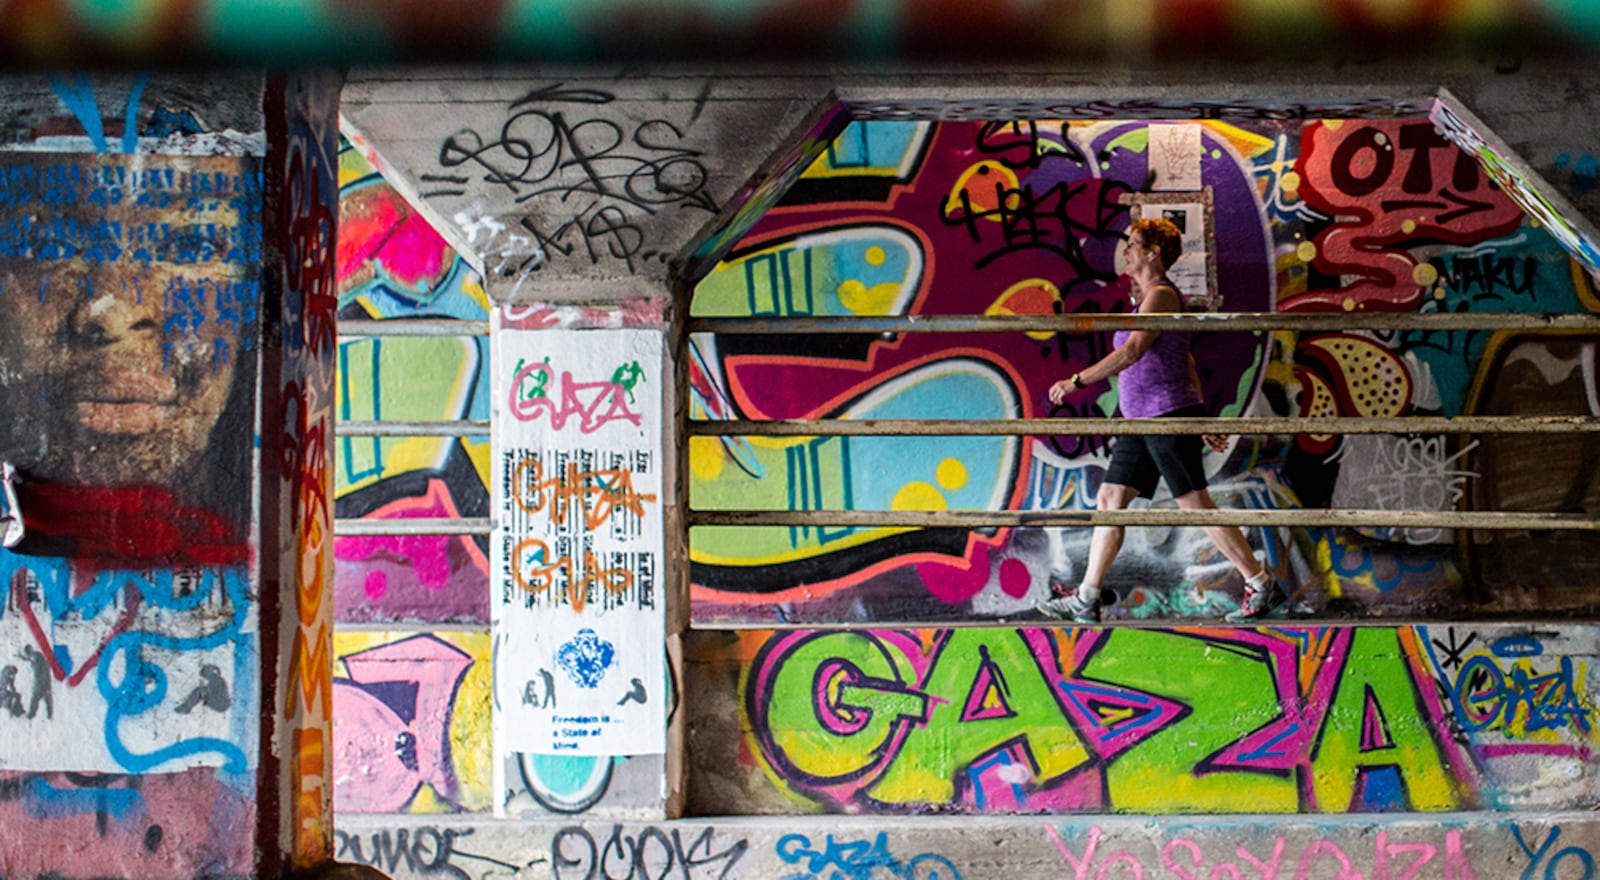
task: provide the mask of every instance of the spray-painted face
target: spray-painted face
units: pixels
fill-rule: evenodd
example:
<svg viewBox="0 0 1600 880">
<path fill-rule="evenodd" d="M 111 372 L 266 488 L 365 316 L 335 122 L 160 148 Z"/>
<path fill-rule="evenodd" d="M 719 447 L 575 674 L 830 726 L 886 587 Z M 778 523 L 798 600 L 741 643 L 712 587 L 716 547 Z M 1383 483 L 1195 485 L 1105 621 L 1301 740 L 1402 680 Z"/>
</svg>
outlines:
<svg viewBox="0 0 1600 880">
<path fill-rule="evenodd" d="M 18 156 L 0 159 L 0 199 L 10 206 L 12 219 L 0 231 L 0 405 L 0 452 L 32 477 L 99 485 L 149 484 L 174 485 L 193 474 L 223 409 L 239 364 L 254 357 L 251 337 L 257 317 L 259 246 L 257 178 L 236 159 L 135 156 Z"/>
</svg>

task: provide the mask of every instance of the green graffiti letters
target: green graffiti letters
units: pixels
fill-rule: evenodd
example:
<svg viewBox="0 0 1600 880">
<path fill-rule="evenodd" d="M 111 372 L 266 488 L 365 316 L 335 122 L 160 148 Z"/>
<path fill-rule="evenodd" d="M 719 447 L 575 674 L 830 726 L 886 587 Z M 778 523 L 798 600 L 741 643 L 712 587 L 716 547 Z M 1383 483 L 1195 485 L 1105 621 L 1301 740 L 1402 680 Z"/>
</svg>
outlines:
<svg viewBox="0 0 1600 880">
<path fill-rule="evenodd" d="M 931 808 L 976 812 L 1325 812 L 1442 811 L 1470 808 L 1476 803 L 1477 769 L 1450 737 L 1453 727 L 1414 630 L 1405 628 L 1139 629 L 1082 630 L 975 628 L 934 631 L 784 632 L 765 637 L 743 680 L 745 717 L 765 770 L 796 794 L 834 811 Z"/>
</svg>

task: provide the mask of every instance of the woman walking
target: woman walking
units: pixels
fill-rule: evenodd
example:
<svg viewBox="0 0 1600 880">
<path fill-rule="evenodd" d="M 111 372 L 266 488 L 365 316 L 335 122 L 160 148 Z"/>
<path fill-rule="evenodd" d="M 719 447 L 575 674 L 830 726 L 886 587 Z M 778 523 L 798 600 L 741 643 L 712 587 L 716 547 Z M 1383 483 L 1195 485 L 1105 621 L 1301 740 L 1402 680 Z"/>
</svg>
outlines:
<svg viewBox="0 0 1600 880">
<path fill-rule="evenodd" d="M 1113 350 L 1099 361 L 1050 387 L 1049 400 L 1058 405 L 1075 392 L 1119 374 L 1120 409 L 1127 419 L 1205 416 L 1202 392 L 1187 332 L 1135 330 L 1115 333 Z M 1219 451 L 1226 447 L 1222 435 L 1123 435 L 1114 440 L 1111 462 L 1097 495 L 1098 510 L 1124 510 L 1137 497 L 1151 497 L 1159 480 L 1164 479 L 1180 510 L 1217 509 L 1207 487 L 1202 461 L 1203 443 Z M 1181 253 L 1181 231 L 1169 220 L 1154 218 L 1134 222 L 1125 238 L 1124 263 L 1132 284 L 1132 301 L 1140 314 L 1182 312 L 1182 299 L 1166 273 Z M 1286 588 L 1255 557 L 1242 531 L 1235 525 L 1205 526 L 1209 538 L 1245 579 L 1246 591 L 1240 608 L 1226 615 L 1227 622 L 1239 623 L 1262 619 L 1288 599 Z M 1095 526 L 1084 576 L 1076 590 L 1041 604 L 1039 609 L 1051 616 L 1086 623 L 1099 623 L 1103 580 L 1122 545 L 1124 529 L 1117 526 Z"/>
</svg>

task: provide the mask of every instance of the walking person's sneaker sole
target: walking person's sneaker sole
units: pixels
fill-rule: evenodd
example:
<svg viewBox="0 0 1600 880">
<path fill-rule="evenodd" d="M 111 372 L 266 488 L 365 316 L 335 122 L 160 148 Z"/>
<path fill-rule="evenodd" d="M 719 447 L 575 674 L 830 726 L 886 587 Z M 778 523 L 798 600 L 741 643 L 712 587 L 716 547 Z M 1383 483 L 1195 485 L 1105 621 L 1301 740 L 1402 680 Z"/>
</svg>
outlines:
<svg viewBox="0 0 1600 880">
<path fill-rule="evenodd" d="M 1246 623 L 1282 617 L 1287 608 L 1289 597 L 1288 592 L 1275 576 L 1267 588 L 1257 591 L 1247 591 L 1246 597 L 1240 608 L 1225 615 L 1224 620 L 1229 623 Z"/>
<path fill-rule="evenodd" d="M 1080 599 L 1075 591 L 1051 599 L 1037 604 L 1036 608 L 1042 613 L 1054 619 L 1067 620 L 1083 624 L 1096 624 L 1101 622 L 1101 609 L 1114 604 L 1118 601 L 1118 594 L 1113 590 L 1103 588 L 1096 602 L 1090 602 Z"/>
</svg>

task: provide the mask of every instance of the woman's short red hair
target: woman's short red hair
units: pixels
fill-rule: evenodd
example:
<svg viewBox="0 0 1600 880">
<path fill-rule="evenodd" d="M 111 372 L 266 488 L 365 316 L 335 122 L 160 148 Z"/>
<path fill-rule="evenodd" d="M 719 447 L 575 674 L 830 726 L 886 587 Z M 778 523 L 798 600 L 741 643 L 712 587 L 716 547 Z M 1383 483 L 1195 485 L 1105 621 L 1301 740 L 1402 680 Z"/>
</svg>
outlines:
<svg viewBox="0 0 1600 880">
<path fill-rule="evenodd" d="M 1127 235 L 1139 234 L 1147 247 L 1155 248 L 1162 259 L 1163 269 L 1170 268 L 1182 252 L 1182 233 L 1174 223 L 1166 219 L 1157 217 L 1138 220 L 1131 225 Z"/>
</svg>

